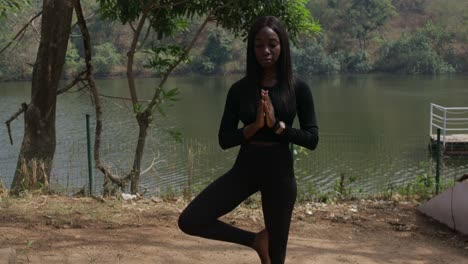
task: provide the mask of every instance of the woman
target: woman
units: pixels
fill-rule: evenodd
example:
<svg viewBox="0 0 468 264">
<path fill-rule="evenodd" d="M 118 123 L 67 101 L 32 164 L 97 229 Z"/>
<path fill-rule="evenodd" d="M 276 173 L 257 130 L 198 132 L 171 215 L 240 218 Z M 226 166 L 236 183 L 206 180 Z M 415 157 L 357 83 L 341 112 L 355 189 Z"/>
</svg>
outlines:
<svg viewBox="0 0 468 264">
<path fill-rule="evenodd" d="M 293 77 L 287 32 L 276 17 L 268 16 L 259 18 L 252 26 L 248 35 L 247 58 L 247 75 L 233 85 L 229 90 L 219 131 L 219 144 L 224 149 L 241 145 L 236 161 L 232 169 L 212 183 L 193 200 L 182 213 L 178 223 L 181 230 L 187 234 L 245 245 L 257 251 L 262 263 L 284 263 L 291 217 L 296 197 L 296 185 L 293 166 L 293 162 L 289 148 L 289 142 L 314 150 L 318 142 L 318 133 L 312 96 L 307 84 Z M 233 210 L 244 200 L 257 191 L 261 192 L 264 218 L 266 229 L 256 233 L 243 230 L 220 221 L 219 217 Z M 300 129 L 291 128 L 296 112 L 299 118 Z M 245 125 L 238 129 L 239 119 Z"/>
</svg>

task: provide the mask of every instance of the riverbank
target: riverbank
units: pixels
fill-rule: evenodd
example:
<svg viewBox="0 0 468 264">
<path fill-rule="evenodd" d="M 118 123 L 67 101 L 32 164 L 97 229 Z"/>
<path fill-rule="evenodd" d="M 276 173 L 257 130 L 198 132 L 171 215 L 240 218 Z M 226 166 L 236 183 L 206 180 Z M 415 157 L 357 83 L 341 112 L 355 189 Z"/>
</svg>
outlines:
<svg viewBox="0 0 468 264">
<path fill-rule="evenodd" d="M 19 198 L 3 197 L 0 203 L 0 248 L 16 248 L 18 263 L 223 263 L 258 263 L 255 253 L 249 249 L 241 246 L 184 235 L 176 225 L 178 216 L 188 202 L 181 198 L 163 199 L 155 197 L 131 201 L 113 198 L 70 197 L 51 195 L 42 195 Z M 468 256 L 468 238 L 456 233 L 416 212 L 417 201 L 386 200 L 360 200 L 331 204 L 305 202 L 296 205 L 291 226 L 287 263 L 461 263 L 465 263 Z M 263 218 L 258 202 L 249 201 L 221 219 L 239 227 L 254 231 L 262 229 Z"/>
</svg>

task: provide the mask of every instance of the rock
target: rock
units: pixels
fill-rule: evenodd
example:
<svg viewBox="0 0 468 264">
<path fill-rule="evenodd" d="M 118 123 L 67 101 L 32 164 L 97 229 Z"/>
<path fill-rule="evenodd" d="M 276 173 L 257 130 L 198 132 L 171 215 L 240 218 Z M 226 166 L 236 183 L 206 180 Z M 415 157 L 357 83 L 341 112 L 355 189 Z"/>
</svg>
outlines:
<svg viewBox="0 0 468 264">
<path fill-rule="evenodd" d="M 122 193 L 122 198 L 125 200 L 133 200 L 137 198 L 137 196 L 132 194 Z"/>
<path fill-rule="evenodd" d="M 13 248 L 2 248 L 4 249 L 0 249 L 0 264 L 15 264 L 16 262 L 16 250 Z"/>
</svg>

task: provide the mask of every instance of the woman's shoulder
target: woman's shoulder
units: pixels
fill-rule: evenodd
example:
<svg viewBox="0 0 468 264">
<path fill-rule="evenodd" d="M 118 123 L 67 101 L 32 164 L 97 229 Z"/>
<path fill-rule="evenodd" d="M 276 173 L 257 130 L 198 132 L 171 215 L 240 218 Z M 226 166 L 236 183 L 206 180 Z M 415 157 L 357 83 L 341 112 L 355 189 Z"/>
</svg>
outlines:
<svg viewBox="0 0 468 264">
<path fill-rule="evenodd" d="M 248 85 L 248 82 L 246 76 L 244 76 L 244 77 L 238 80 L 231 85 L 229 92 L 232 93 L 238 94 L 241 90 L 242 89 Z"/>
<path fill-rule="evenodd" d="M 239 89 L 239 88 L 247 85 L 248 83 L 247 76 L 245 76 L 243 77 L 232 84 L 231 89 Z"/>
<path fill-rule="evenodd" d="M 296 94 L 300 94 L 305 92 L 310 91 L 309 85 L 303 79 L 299 77 L 295 76 L 294 79 L 294 86 Z"/>
</svg>

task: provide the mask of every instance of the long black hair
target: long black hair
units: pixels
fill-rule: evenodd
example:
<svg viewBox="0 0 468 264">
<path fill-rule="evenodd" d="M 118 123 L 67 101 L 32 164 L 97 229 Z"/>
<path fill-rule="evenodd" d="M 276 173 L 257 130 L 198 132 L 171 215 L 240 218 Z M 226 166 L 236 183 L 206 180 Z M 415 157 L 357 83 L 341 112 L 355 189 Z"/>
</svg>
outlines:
<svg viewBox="0 0 468 264">
<path fill-rule="evenodd" d="M 263 76 L 263 68 L 257 61 L 255 54 L 255 37 L 259 31 L 266 27 L 271 28 L 278 36 L 280 41 L 281 49 L 279 57 L 276 63 L 276 77 L 278 82 L 277 89 L 279 99 L 288 115 L 295 114 L 296 108 L 294 86 L 294 79 L 292 71 L 292 67 L 288 34 L 279 19 L 273 16 L 264 16 L 258 18 L 252 25 L 248 33 L 247 54 L 247 63 L 246 76 L 250 86 L 258 87 L 261 83 L 261 79 Z M 254 87 L 250 87 L 248 92 L 251 106 L 256 107 L 255 103 L 259 99 L 258 89 L 251 89 Z"/>
</svg>

